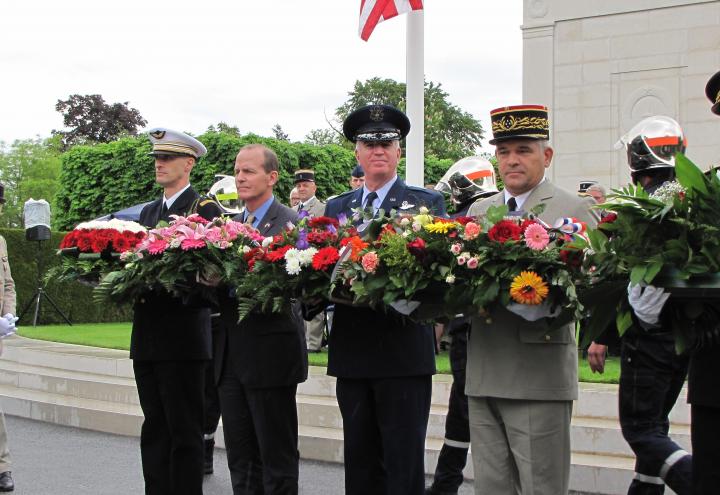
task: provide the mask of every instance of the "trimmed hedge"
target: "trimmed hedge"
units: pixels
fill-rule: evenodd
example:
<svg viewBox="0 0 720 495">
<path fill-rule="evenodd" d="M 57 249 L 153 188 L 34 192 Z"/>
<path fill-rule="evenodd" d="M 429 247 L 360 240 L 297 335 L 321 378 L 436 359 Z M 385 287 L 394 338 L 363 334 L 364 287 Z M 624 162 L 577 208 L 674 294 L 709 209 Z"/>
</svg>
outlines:
<svg viewBox="0 0 720 495">
<path fill-rule="evenodd" d="M 25 231 L 20 229 L 0 229 L 0 233 L 7 241 L 10 267 L 16 286 L 18 316 L 29 303 L 29 309 L 17 325 L 32 325 L 35 306 L 33 296 L 37 288 L 38 258 L 42 270 L 41 283 L 48 295 L 58 307 L 73 323 L 125 321 L 131 320 L 131 310 L 129 306 L 125 307 L 110 305 L 96 305 L 92 300 L 92 289 L 78 283 L 68 282 L 59 283 L 55 280 L 43 285 L 42 280 L 45 271 L 59 262 L 56 250 L 66 232 L 55 232 L 51 234 L 51 239 L 43 242 L 25 240 Z M 63 319 L 44 296 L 41 300 L 38 324 L 64 323 Z"/>
<path fill-rule="evenodd" d="M 74 147 L 62 155 L 61 186 L 55 199 L 56 209 L 53 213 L 53 227 L 58 230 L 69 230 L 78 223 L 158 197 L 161 191 L 154 181 L 153 159 L 148 154 L 151 149 L 149 140 L 145 136 L 125 138 L 111 143 Z M 275 188 L 276 198 L 286 203 L 293 185 L 293 172 L 301 167 L 315 170 L 319 197 L 324 198 L 346 191 L 351 170 L 356 162 L 352 151 L 336 145 L 317 146 L 303 143 L 292 143 L 250 134 L 242 136 L 223 132 L 209 131 L 198 137 L 208 149 L 207 155 L 202 158 L 192 172 L 191 180 L 197 191 L 206 192 L 213 183 L 215 174 L 233 174 L 235 156 L 242 146 L 252 143 L 262 143 L 276 151 L 280 164 L 280 179 Z M 428 158 L 425 163 L 425 183 L 436 183 L 453 162 Z M 404 177 L 404 158 L 399 165 L 399 174 Z"/>
</svg>

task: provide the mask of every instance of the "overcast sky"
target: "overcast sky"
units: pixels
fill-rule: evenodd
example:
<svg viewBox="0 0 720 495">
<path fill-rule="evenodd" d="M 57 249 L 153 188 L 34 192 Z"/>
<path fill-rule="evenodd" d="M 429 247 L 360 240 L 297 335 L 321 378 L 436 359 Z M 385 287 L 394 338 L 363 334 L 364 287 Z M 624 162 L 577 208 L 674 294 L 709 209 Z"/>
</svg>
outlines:
<svg viewBox="0 0 720 495">
<path fill-rule="evenodd" d="M 405 82 L 405 16 L 380 23 L 367 43 L 358 37 L 359 0 L 262 0 L 148 1 L 24 0 L 0 2 L 0 142 L 49 135 L 51 130 L 63 128 L 60 114 L 53 109 L 56 101 L 72 94 L 101 94 L 107 102 L 127 102 L 139 110 L 150 126 L 164 126 L 198 134 L 222 120 L 242 130 L 270 136 L 272 126 L 278 122 L 294 141 L 301 141 L 311 129 L 326 127 L 325 116 L 332 117 L 335 108 L 344 102 L 355 81 L 378 76 Z M 451 102 L 480 119 L 489 134 L 489 110 L 498 106 L 521 103 L 522 2 L 518 0 L 483 2 L 476 0 L 425 0 L 425 79 L 441 83 Z"/>
</svg>

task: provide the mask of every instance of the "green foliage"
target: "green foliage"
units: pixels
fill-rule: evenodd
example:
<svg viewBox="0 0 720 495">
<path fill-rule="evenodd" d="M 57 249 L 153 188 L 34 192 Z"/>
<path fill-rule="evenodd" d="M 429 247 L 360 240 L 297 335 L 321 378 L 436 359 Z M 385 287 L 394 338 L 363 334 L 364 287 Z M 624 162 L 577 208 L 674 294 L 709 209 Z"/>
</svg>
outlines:
<svg viewBox="0 0 720 495">
<path fill-rule="evenodd" d="M 53 131 L 54 135 L 61 137 L 63 145 L 67 147 L 76 144 L 92 142 L 108 142 L 115 140 L 124 135 L 136 135 L 138 130 L 147 124 L 137 109 L 128 107 L 128 102 L 107 104 L 100 94 L 90 95 L 73 94 L 66 101 L 58 100 L 55 108 L 63 117 L 63 123 L 69 131 Z"/>
<path fill-rule="evenodd" d="M 25 201 L 31 198 L 36 199 L 46 199 L 51 205 L 56 192 L 59 187 L 60 157 L 57 138 L 43 140 L 39 139 L 17 140 L 8 147 L 3 146 L 0 142 L 0 181 L 5 185 L 4 196 L 6 200 L 0 222 L 0 227 L 20 228 L 23 224 L 23 206 Z"/>
<path fill-rule="evenodd" d="M 52 226 L 57 229 L 71 229 L 78 223 L 140 203 L 153 200 L 161 194 L 161 188 L 155 184 L 153 160 L 148 154 L 151 148 L 148 138 L 143 136 L 124 138 L 115 142 L 74 147 L 62 155 L 62 168 Z M 218 124 L 225 130 L 219 131 L 212 127 L 199 137 L 209 151 L 192 170 L 191 180 L 193 187 L 201 193 L 209 190 L 216 174 L 233 175 L 235 157 L 242 146 L 253 143 L 261 143 L 273 149 L 278 155 L 280 166 L 280 176 L 275 188 L 275 196 L 282 202 L 287 202 L 292 188 L 294 170 L 307 167 L 315 171 L 319 198 L 325 198 L 347 191 L 350 172 L 356 163 L 354 152 L 337 145 L 314 146 L 306 143 L 295 143 L 249 134 L 242 136 L 225 124 Z M 427 182 L 437 182 L 453 162 L 428 157 L 425 162 Z M 399 175 L 404 176 L 404 159 L 399 166 Z"/>
<path fill-rule="evenodd" d="M 481 123 L 470 114 L 448 101 L 449 95 L 442 89 L 441 84 L 426 81 L 424 85 L 425 139 L 425 155 L 456 161 L 461 158 L 476 154 L 481 145 L 483 134 Z M 390 79 L 383 79 L 375 77 L 364 82 L 356 81 L 353 89 L 349 94 L 348 101 L 336 109 L 335 114 L 339 124 L 354 110 L 369 104 L 386 104 L 394 106 L 404 111 L 406 107 L 406 85 Z"/>
<path fill-rule="evenodd" d="M 42 285 L 51 298 L 73 323 L 80 322 L 127 321 L 131 316 L 130 308 L 106 305 L 100 306 L 92 304 L 92 289 L 77 283 L 54 280 L 43 282 L 45 272 L 60 263 L 61 259 L 55 252 L 66 232 L 53 232 L 49 241 L 39 243 L 25 240 L 25 231 L 18 229 L 0 229 L 0 234 L 7 240 L 10 266 L 16 286 L 18 315 L 27 305 L 31 304 L 29 311 L 19 323 L 19 325 L 27 325 L 32 323 L 35 304 L 32 298 L 38 286 L 38 258 L 41 271 L 40 276 Z M 55 311 L 47 300 L 42 298 L 39 321 L 43 323 L 59 323 L 65 321 Z"/>
</svg>

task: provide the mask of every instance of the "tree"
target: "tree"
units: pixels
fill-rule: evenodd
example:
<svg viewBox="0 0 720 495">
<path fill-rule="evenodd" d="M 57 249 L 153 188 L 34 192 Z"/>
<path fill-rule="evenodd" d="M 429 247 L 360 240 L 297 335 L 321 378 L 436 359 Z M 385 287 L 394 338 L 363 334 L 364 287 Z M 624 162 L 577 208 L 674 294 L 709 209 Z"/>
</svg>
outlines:
<svg viewBox="0 0 720 495">
<path fill-rule="evenodd" d="M 333 144 L 342 145 L 344 140 L 342 134 L 332 129 L 312 129 L 305 137 L 304 143 L 311 144 L 318 146 L 323 146 Z"/>
<path fill-rule="evenodd" d="M 58 100 L 55 109 L 63 115 L 63 124 L 69 131 L 53 131 L 53 134 L 61 136 L 65 148 L 75 144 L 109 142 L 126 135 L 137 135 L 139 128 L 143 128 L 147 123 L 137 109 L 128 107 L 128 102 L 107 104 L 100 94 L 90 95 L 73 94 L 66 100 Z"/>
<path fill-rule="evenodd" d="M 457 160 L 463 157 L 476 154 L 481 145 L 483 130 L 480 122 L 471 115 L 448 101 L 448 94 L 442 89 L 441 84 L 425 81 L 424 86 L 425 104 L 425 153 L 440 159 L 448 159 Z M 406 85 L 390 79 L 373 78 L 364 82 L 356 81 L 347 101 L 336 109 L 335 115 L 340 123 L 354 110 L 368 104 L 386 104 L 394 106 L 404 111 L 406 107 Z"/>
<path fill-rule="evenodd" d="M 273 134 L 275 139 L 277 139 L 283 141 L 289 142 L 289 134 L 285 133 L 280 124 L 275 124 L 272 129 Z"/>
<path fill-rule="evenodd" d="M 0 180 L 5 186 L 4 195 L 6 200 L 3 215 L 0 215 L 0 226 L 4 227 L 19 228 L 23 227 L 23 210 L 24 202 L 30 198 L 37 199 L 45 199 L 52 204 L 56 191 L 60 188 L 59 177 L 61 165 L 59 136 L 45 140 L 38 139 L 32 140 L 18 140 L 8 147 L 0 142 Z"/>
</svg>

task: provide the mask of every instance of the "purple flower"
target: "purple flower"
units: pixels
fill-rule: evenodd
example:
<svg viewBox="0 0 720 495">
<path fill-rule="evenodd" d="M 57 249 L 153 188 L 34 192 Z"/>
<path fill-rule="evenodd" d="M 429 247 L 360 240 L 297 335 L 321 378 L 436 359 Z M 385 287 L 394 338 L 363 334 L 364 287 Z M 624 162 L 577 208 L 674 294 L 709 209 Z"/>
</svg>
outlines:
<svg viewBox="0 0 720 495">
<path fill-rule="evenodd" d="M 348 222 L 348 218 L 346 214 L 345 213 L 341 213 L 339 214 L 338 214 L 337 218 L 340 225 L 346 225 Z"/>
<path fill-rule="evenodd" d="M 298 215 L 298 218 L 301 219 L 308 217 L 310 214 L 309 212 L 305 210 L 301 210 Z"/>
<path fill-rule="evenodd" d="M 328 224 L 326 227 L 326 231 L 330 232 L 332 234 L 337 234 L 337 230 L 332 224 Z"/>
<path fill-rule="evenodd" d="M 309 244 L 307 240 L 307 233 L 305 229 L 300 229 L 298 232 L 298 239 L 295 246 L 298 250 L 304 250 L 310 248 Z"/>
</svg>

